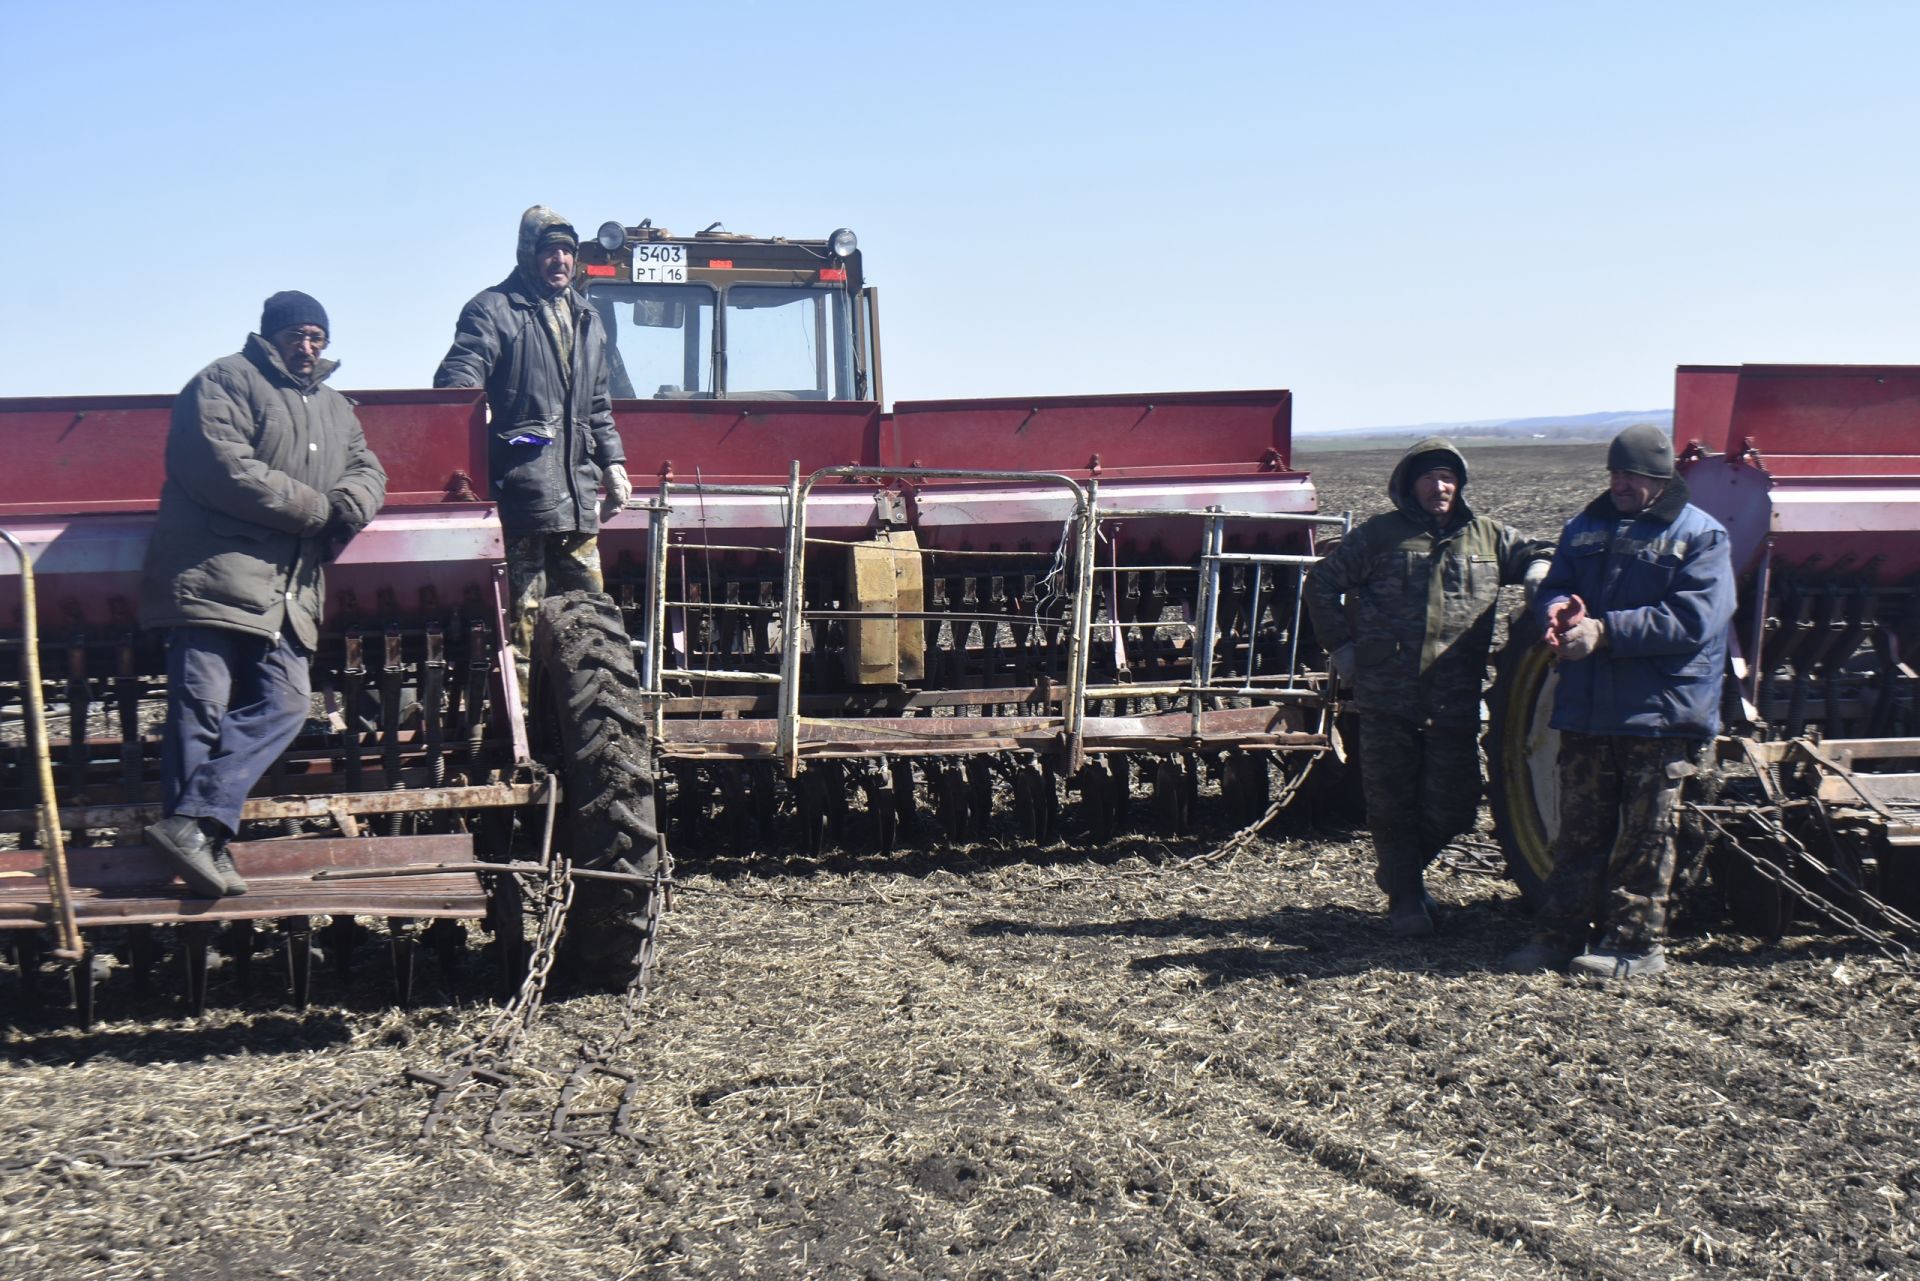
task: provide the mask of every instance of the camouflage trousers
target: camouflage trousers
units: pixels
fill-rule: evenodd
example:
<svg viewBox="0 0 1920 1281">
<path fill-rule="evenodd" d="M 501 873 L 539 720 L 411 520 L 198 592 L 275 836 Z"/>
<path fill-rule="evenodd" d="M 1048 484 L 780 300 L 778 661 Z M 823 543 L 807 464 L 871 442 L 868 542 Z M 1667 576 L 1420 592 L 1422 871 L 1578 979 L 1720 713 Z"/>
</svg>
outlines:
<svg viewBox="0 0 1920 1281">
<path fill-rule="evenodd" d="M 523 700 L 527 695 L 531 646 L 541 603 L 546 597 L 576 590 L 599 592 L 604 590 L 596 534 L 573 532 L 545 532 L 525 535 L 508 535 L 504 541 L 509 590 L 509 621 L 520 690 Z"/>
<path fill-rule="evenodd" d="M 1453 838 L 1474 827 L 1481 789 L 1477 735 L 1473 726 L 1424 727 L 1408 719 L 1376 713 L 1361 714 L 1360 762 L 1368 822 L 1376 853 L 1376 882 L 1389 897 L 1420 892 L 1424 871 Z"/>
<path fill-rule="evenodd" d="M 1694 773 L 1702 744 L 1693 740 L 1562 733 L 1557 766 L 1561 821 L 1553 845 L 1554 867 L 1546 882 L 1536 925 L 1536 936 L 1568 948 L 1583 946 L 1596 925 L 1601 932 L 1600 946 L 1640 952 L 1666 937 L 1668 899 L 1676 863 L 1675 837 L 1680 798 L 1685 779 Z"/>
</svg>

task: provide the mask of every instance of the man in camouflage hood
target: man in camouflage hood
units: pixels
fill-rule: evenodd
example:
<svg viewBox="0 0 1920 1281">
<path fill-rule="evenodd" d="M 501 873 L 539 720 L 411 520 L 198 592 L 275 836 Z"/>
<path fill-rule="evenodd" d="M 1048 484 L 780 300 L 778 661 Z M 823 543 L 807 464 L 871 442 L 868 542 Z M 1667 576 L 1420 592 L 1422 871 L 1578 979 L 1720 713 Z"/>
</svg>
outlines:
<svg viewBox="0 0 1920 1281">
<path fill-rule="evenodd" d="M 1424 887 L 1424 871 L 1449 841 L 1474 825 L 1480 791 L 1477 739 L 1480 701 L 1500 586 L 1536 582 L 1546 573 L 1546 547 L 1468 509 L 1464 494 L 1469 475 L 1464 457 L 1446 439 L 1428 438 L 1409 449 L 1392 472 L 1387 489 L 1394 508 L 1359 525 L 1310 574 L 1305 593 L 1316 635 L 1328 651 L 1336 679 L 1353 687 L 1361 724 L 1360 761 L 1369 822 L 1377 855 L 1376 881 L 1389 898 L 1388 925 L 1398 936 L 1425 936 L 1435 929 L 1434 906 Z"/>
<path fill-rule="evenodd" d="M 460 314 L 453 343 L 432 379 L 436 388 L 485 388 L 490 413 L 489 482 L 505 536 L 513 616 L 513 637 L 524 690 L 528 650 L 541 599 L 571 590 L 603 590 L 596 536 L 601 520 L 621 508 L 631 494 L 622 445 L 612 416 L 606 334 L 600 316 L 571 284 L 579 241 L 571 224 L 552 210 L 538 204 L 525 211 L 519 224 L 516 271 L 469 301 Z"/>
</svg>

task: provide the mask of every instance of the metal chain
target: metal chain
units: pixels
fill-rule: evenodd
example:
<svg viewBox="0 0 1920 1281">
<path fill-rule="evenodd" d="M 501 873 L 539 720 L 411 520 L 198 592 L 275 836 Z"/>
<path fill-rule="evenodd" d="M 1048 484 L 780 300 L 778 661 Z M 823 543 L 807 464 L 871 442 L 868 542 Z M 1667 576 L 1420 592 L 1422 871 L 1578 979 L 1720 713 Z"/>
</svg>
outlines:
<svg viewBox="0 0 1920 1281">
<path fill-rule="evenodd" d="M 55 1171 L 82 1163 L 110 1169 L 146 1169 L 162 1163 L 192 1164 L 211 1159 L 267 1139 L 288 1138 L 341 1115 L 359 1111 L 379 1095 L 410 1080 L 422 1079 L 414 1069 L 397 1071 L 285 1121 L 259 1123 L 200 1145 L 167 1147 L 128 1155 L 97 1147 L 47 1150 L 38 1154 L 0 1159 L 0 1174 Z M 445 1055 L 450 1065 L 462 1062 L 476 1071 L 489 1047 L 498 1043 L 495 1060 L 511 1055 L 521 1036 L 535 1024 L 566 912 L 573 896 L 573 882 L 564 859 L 555 857 L 550 868 L 545 893 L 547 904 L 526 977 L 514 997 L 479 1038 Z M 430 1118 L 446 1106 L 437 1093 L 430 1108 Z"/>
<path fill-rule="evenodd" d="M 270 1139 L 287 1138 L 363 1108 L 382 1093 L 411 1082 L 432 1085 L 422 1125 L 422 1137 L 433 1135 L 452 1104 L 475 1084 L 495 1089 L 495 1101 L 486 1118 L 486 1140 L 511 1152 L 531 1153 L 531 1148 L 508 1139 L 499 1129 L 512 1116 L 508 1105 L 514 1060 L 524 1038 L 537 1023 L 577 886 L 569 861 L 556 853 L 541 891 L 543 906 L 525 977 L 514 995 L 479 1036 L 441 1056 L 447 1070 L 438 1073 L 412 1067 L 392 1073 L 287 1120 L 258 1123 L 206 1143 L 125 1154 L 98 1147 L 47 1150 L 38 1154 L 0 1159 L 0 1174 L 54 1171 L 81 1164 L 124 1170 L 148 1169 L 163 1163 L 191 1164 L 209 1160 Z M 610 1065 L 612 1056 L 639 1036 L 639 1017 L 657 959 L 659 927 L 666 891 L 672 885 L 671 858 L 663 850 L 661 871 L 655 876 L 639 950 L 635 977 L 623 994 L 622 1026 L 612 1039 L 584 1043 L 556 1107 L 536 1114 L 549 1120 L 549 1136 L 578 1148 L 578 1136 L 563 1128 L 568 1119 L 590 1114 L 568 1106 L 593 1072 L 625 1079 L 627 1086 L 609 1133 L 632 1138 L 626 1119 L 634 1102 L 635 1077 Z"/>
<path fill-rule="evenodd" d="M 422 1136 L 430 1134 L 453 1091 L 473 1078 L 495 1090 L 484 1122 L 483 1138 L 489 1145 L 517 1156 L 531 1156 L 542 1139 L 582 1152 L 597 1151 L 610 1139 L 637 1139 L 629 1123 L 639 1090 L 639 1077 L 614 1063 L 615 1055 L 639 1038 L 641 1010 L 650 992 L 658 951 L 659 925 L 673 881 L 673 861 L 663 845 L 652 880 L 644 926 L 634 957 L 634 975 L 621 995 L 621 1025 L 608 1037 L 582 1039 L 571 1068 L 548 1106 L 523 1106 L 513 1089 L 510 1044 L 485 1067 L 475 1067 L 440 1086 Z M 620 1100 L 612 1107 L 579 1108 L 574 1103 L 599 1077 L 620 1083 Z M 605 1129 L 591 1133 L 580 1128 L 581 1123 L 605 1120 Z M 550 1073 L 537 1075 L 542 1083 L 552 1080 Z"/>
<path fill-rule="evenodd" d="M 1873 946 L 1889 959 L 1912 969 L 1920 959 L 1913 951 L 1891 935 L 1867 924 L 1796 878 L 1777 863 L 1745 846 L 1714 813 L 1695 802 L 1686 802 L 1685 806 L 1704 818 L 1726 841 L 1729 847 L 1765 879 L 1803 902 L 1836 925 Z M 1742 810 L 1743 816 L 1751 818 L 1762 826 L 1764 835 L 1793 848 L 1819 872 L 1821 865 L 1798 839 L 1776 820 L 1767 816 L 1757 806 Z M 1875 898 L 1862 892 L 1862 899 L 1877 910 L 1892 910 Z"/>
</svg>

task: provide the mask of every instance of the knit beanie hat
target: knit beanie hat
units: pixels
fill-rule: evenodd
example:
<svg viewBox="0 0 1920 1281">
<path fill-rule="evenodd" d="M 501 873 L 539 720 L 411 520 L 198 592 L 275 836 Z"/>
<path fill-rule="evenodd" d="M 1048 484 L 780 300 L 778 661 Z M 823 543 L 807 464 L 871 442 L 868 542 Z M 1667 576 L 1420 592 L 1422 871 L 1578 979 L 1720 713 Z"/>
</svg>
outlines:
<svg viewBox="0 0 1920 1281">
<path fill-rule="evenodd" d="M 1414 456 L 1406 465 L 1405 474 L 1408 481 L 1415 481 L 1429 471 L 1445 468 L 1455 472 L 1456 482 L 1463 488 L 1466 480 L 1462 461 L 1456 451 L 1449 449 L 1431 449 Z"/>
<path fill-rule="evenodd" d="M 565 222 L 551 224 L 543 228 L 535 239 L 534 248 L 536 253 L 556 243 L 563 244 L 570 251 L 578 251 L 578 237 L 573 227 Z"/>
<path fill-rule="evenodd" d="M 264 303 L 259 332 L 264 337 L 270 338 L 285 329 L 306 325 L 314 325 L 331 335 L 327 314 L 321 304 L 308 294 L 297 291 L 282 291 L 271 296 Z"/>
<path fill-rule="evenodd" d="M 1658 479 L 1671 479 L 1675 474 L 1674 454 L 1671 438 L 1659 428 L 1650 424 L 1637 424 L 1621 431 L 1610 444 L 1607 469 L 1632 473 Z"/>
</svg>

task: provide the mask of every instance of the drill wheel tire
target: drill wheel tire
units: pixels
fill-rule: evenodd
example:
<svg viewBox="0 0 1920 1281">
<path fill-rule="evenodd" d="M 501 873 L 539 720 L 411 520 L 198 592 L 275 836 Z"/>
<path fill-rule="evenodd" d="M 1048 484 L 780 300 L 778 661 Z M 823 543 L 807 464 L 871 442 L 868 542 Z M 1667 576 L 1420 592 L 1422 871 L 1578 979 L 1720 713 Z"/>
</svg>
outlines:
<svg viewBox="0 0 1920 1281">
<path fill-rule="evenodd" d="M 1529 906 L 1536 907 L 1553 864 L 1552 841 L 1559 823 L 1556 765 L 1560 734 L 1548 725 L 1557 681 L 1550 650 L 1542 641 L 1526 645 L 1510 639 L 1496 657 L 1496 679 L 1488 697 L 1489 723 L 1485 743 L 1488 777 L 1488 800 L 1496 835 L 1509 872 Z"/>
<path fill-rule="evenodd" d="M 655 803 L 655 769 L 645 701 L 618 606 L 604 593 L 573 592 L 543 601 L 534 634 L 529 705 L 529 732 L 536 757 L 555 771 L 563 787 L 554 843 L 578 868 L 653 876 L 660 866 L 661 846 Z M 637 975 L 652 905 L 650 887 L 629 883 L 585 879 L 578 882 L 562 942 L 562 960 L 570 976 L 584 985 L 623 990 Z"/>
</svg>

